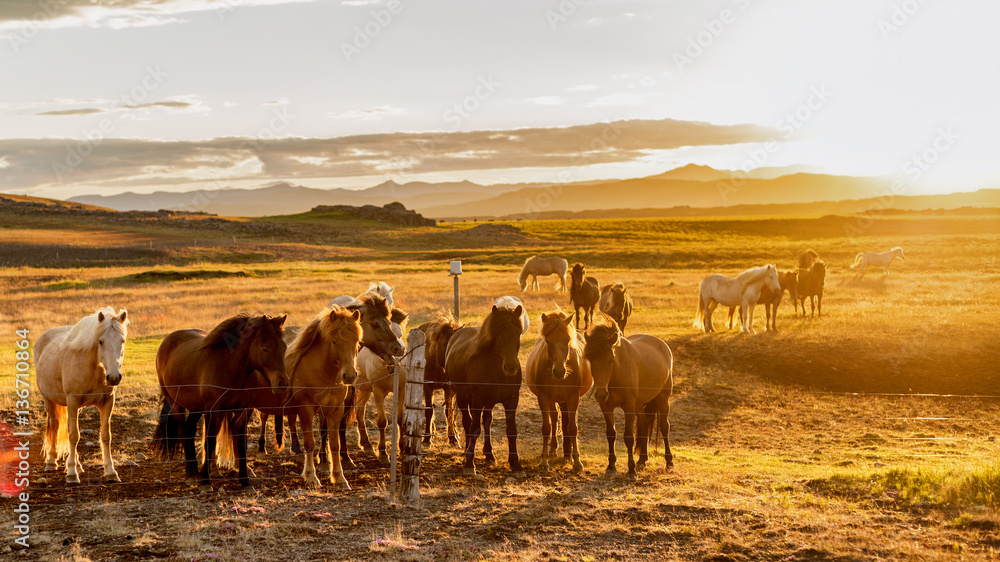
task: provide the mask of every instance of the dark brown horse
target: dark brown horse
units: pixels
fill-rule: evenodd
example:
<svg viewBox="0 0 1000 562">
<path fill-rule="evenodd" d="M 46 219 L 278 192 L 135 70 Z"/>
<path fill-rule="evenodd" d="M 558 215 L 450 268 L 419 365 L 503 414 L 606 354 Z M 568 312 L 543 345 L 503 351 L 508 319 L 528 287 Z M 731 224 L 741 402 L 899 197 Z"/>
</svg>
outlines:
<svg viewBox="0 0 1000 562">
<path fill-rule="evenodd" d="M 462 326 L 449 312 L 434 320 L 418 327 L 425 333 L 425 363 L 424 384 L 425 423 L 426 433 L 423 439 L 423 445 L 430 445 L 433 425 L 433 395 L 435 390 L 440 389 L 444 392 L 444 405 L 448 440 L 450 445 L 458 445 L 455 419 L 454 404 L 454 389 L 448 382 L 444 371 L 447 347 L 452 337 Z"/>
<path fill-rule="evenodd" d="M 595 325 L 586 336 L 584 355 L 590 363 L 595 385 L 595 395 L 605 419 L 609 453 L 606 474 L 616 474 L 614 411 L 617 407 L 623 410 L 625 419 L 625 442 L 628 453 L 629 479 L 635 481 L 637 469 L 642 469 L 647 459 L 647 441 L 649 434 L 647 416 L 658 417 L 659 427 L 664 440 L 666 467 L 668 471 L 673 465 L 672 454 L 669 445 L 669 401 L 672 391 L 672 355 L 668 346 L 660 339 L 650 335 L 638 334 L 625 338 L 614 323 L 609 326 Z M 639 460 L 637 465 L 633 457 L 637 418 Z"/>
<path fill-rule="evenodd" d="M 818 253 L 811 249 L 809 249 L 799 255 L 798 262 L 799 260 L 799 269 L 809 269 L 818 261 L 819 257 Z"/>
<path fill-rule="evenodd" d="M 757 304 L 763 304 L 766 312 L 766 318 L 765 329 L 777 332 L 776 321 L 777 311 L 785 291 L 787 290 L 792 301 L 797 310 L 798 270 L 791 270 L 783 272 L 779 271 L 778 276 L 781 293 L 775 293 L 767 285 L 761 286 L 761 293 L 759 298 Z M 729 306 L 728 323 L 728 328 L 733 329 L 734 317 L 737 307 Z"/>
<path fill-rule="evenodd" d="M 575 327 L 579 330 L 579 322 L 582 315 L 584 317 L 585 329 L 593 322 L 593 311 L 600 298 L 600 290 L 598 281 L 593 277 L 585 277 L 586 272 L 584 264 L 578 262 L 573 265 L 571 276 L 570 297 L 576 314 Z M 581 309 L 585 312 L 580 314 Z"/>
<path fill-rule="evenodd" d="M 445 373 L 456 389 L 457 405 L 462 414 L 465 433 L 465 457 L 463 470 L 464 474 L 475 474 L 474 459 L 475 446 L 481 433 L 485 432 L 483 449 L 488 463 L 495 463 L 490 436 L 493 406 L 499 403 L 503 405 L 505 412 L 509 466 L 515 477 L 524 477 L 524 472 L 519 460 L 516 446 L 517 438 L 516 415 L 522 378 L 522 370 L 518 357 L 522 327 L 521 319 L 522 307 L 518 306 L 513 310 L 494 306 L 479 328 L 463 327 L 456 332 L 447 346 L 445 368 Z"/>
<path fill-rule="evenodd" d="M 811 306 L 811 312 L 810 316 L 822 316 L 822 301 L 825 284 L 826 268 L 825 262 L 821 261 L 817 261 L 808 269 L 799 269 L 798 274 L 798 283 L 797 292 L 799 304 L 801 305 L 803 317 L 805 314 L 805 300 L 808 296 Z"/>
<path fill-rule="evenodd" d="M 218 440 L 220 447 L 219 460 L 225 461 L 235 449 L 240 485 L 250 487 L 246 461 L 246 428 L 252 408 L 285 396 L 288 385 L 284 361 L 286 345 L 282 339 L 282 325 L 287 317 L 250 316 L 241 314 L 224 321 L 209 333 L 195 329 L 175 331 L 164 339 L 157 352 L 156 366 L 161 392 L 161 411 L 151 447 L 168 460 L 179 445 L 183 445 L 187 481 L 192 484 L 198 482 L 200 491 L 212 492 L 209 473 Z M 198 421 L 205 415 L 204 446 L 205 459 L 199 474 L 194 439 Z"/>
<path fill-rule="evenodd" d="M 623 333 L 633 309 L 633 302 L 623 283 L 619 282 L 612 285 L 606 285 L 601 290 L 599 305 L 600 311 L 609 316 L 615 321 Z"/>
<path fill-rule="evenodd" d="M 542 415 L 542 456 L 540 468 L 544 472 L 548 471 L 548 458 L 556 458 L 558 419 L 557 405 L 562 414 L 563 442 L 563 455 L 566 460 L 572 458 L 574 474 L 583 471 L 579 453 L 577 413 L 582 396 L 592 388 L 593 382 L 588 362 L 583 358 L 583 341 L 578 332 L 571 327 L 573 318 L 562 312 L 550 314 L 542 314 L 541 336 L 529 354 L 526 365 L 526 382 L 530 391 L 536 395 Z"/>
</svg>

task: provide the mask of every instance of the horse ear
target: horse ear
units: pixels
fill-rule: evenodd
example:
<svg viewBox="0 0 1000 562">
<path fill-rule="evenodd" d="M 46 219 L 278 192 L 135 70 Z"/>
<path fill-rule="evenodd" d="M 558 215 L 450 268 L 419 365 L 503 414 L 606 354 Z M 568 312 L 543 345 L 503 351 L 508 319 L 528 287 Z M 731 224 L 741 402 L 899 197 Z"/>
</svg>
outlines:
<svg viewBox="0 0 1000 562">
<path fill-rule="evenodd" d="M 495 313 L 498 309 L 498 306 L 494 305 L 492 307 L 491 313 Z"/>
<path fill-rule="evenodd" d="M 352 318 L 356 321 L 360 321 L 361 317 L 361 313 L 359 309 L 354 309 L 352 312 Z"/>
<path fill-rule="evenodd" d="M 272 318 L 272 320 L 276 327 L 280 327 L 279 328 L 283 326 L 287 319 L 287 315 L 282 315 L 284 316 Z"/>
<path fill-rule="evenodd" d="M 576 315 L 576 311 L 574 313 L 570 315 L 564 320 L 564 324 L 568 326 L 569 325 L 571 324 L 573 320 Z"/>
<path fill-rule="evenodd" d="M 546 313 L 542 313 L 541 316 L 541 320 L 543 323 L 547 321 L 549 317 L 548 316 Z"/>
<path fill-rule="evenodd" d="M 523 307 L 519 304 L 514 310 L 514 314 L 519 317 L 520 317 L 523 312 Z"/>
<path fill-rule="evenodd" d="M 105 317 L 103 312 L 102 311 L 98 313 L 98 322 L 101 323 L 104 321 Z"/>
<path fill-rule="evenodd" d="M 127 310 L 123 309 L 122 309 L 118 318 L 120 322 L 124 324 L 126 322 L 127 316 Z"/>
</svg>

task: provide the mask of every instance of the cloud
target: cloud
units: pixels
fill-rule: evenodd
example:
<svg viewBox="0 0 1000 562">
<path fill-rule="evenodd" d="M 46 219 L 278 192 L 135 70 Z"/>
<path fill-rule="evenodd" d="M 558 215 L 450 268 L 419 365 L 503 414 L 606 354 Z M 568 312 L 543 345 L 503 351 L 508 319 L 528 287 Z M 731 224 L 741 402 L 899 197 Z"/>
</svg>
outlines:
<svg viewBox="0 0 1000 562">
<path fill-rule="evenodd" d="M 351 110 L 337 114 L 331 113 L 326 117 L 337 119 L 364 120 L 378 120 L 386 116 L 395 115 L 400 115 L 406 112 L 402 109 L 397 107 L 386 105 L 371 108 Z"/>
<path fill-rule="evenodd" d="M 570 92 L 592 91 L 597 89 L 597 85 L 593 84 L 581 84 L 569 88 L 565 91 Z"/>
<path fill-rule="evenodd" d="M 561 105 L 566 103 L 566 100 L 564 98 L 557 96 L 541 96 L 526 99 L 525 101 L 531 103 L 542 105 Z"/>
<path fill-rule="evenodd" d="M 126 106 L 131 109 L 152 108 L 157 107 L 176 109 L 182 109 L 192 107 L 194 104 L 190 102 L 182 101 L 161 101 L 157 102 Z"/>
<path fill-rule="evenodd" d="M 73 116 L 86 115 L 106 112 L 106 109 L 94 108 L 78 108 L 74 109 L 55 110 L 37 113 L 34 115 L 43 116 Z"/>
<path fill-rule="evenodd" d="M 89 115 L 116 111 L 129 111 L 129 118 L 150 117 L 152 110 L 161 109 L 169 112 L 192 113 L 206 113 L 210 111 L 209 107 L 196 96 L 182 96 L 182 99 L 165 100 L 133 105 L 118 105 L 114 100 L 51 100 L 44 102 L 33 102 L 17 106 L 5 106 L 20 111 L 43 108 L 46 110 L 32 113 L 37 116 L 76 116 Z M 62 109 L 57 108 L 68 105 L 91 105 L 91 107 L 73 107 Z"/>
<path fill-rule="evenodd" d="M 779 139 L 776 131 L 755 125 L 720 126 L 707 123 L 664 119 L 622 121 L 565 127 L 500 130 L 371 134 L 332 138 L 283 138 L 279 139 L 225 138 L 195 141 L 164 141 L 133 139 L 105 139 L 88 147 L 86 157 L 71 158 L 72 152 L 84 142 L 79 139 L 24 139 L 0 140 L 0 158 L 9 164 L 0 168 L 0 183 L 6 190 L 79 183 L 113 186 L 182 183 L 195 179 L 260 180 L 381 175 L 390 170 L 401 173 L 449 172 L 521 168 L 582 166 L 641 161 L 650 151 L 691 146 L 727 145 Z"/>
<path fill-rule="evenodd" d="M 608 107 L 631 106 L 637 106 L 646 104 L 648 98 L 658 94 L 649 93 L 647 94 L 623 93 L 616 93 L 598 98 L 587 104 L 587 107 Z"/>
</svg>

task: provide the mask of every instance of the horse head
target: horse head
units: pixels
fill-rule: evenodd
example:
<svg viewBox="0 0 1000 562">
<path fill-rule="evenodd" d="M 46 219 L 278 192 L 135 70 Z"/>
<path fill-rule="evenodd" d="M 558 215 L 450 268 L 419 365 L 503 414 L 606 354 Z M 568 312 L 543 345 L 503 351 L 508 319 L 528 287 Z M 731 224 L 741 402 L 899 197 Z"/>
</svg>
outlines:
<svg viewBox="0 0 1000 562">
<path fill-rule="evenodd" d="M 358 378 L 357 358 L 362 336 L 362 328 L 360 322 L 362 314 L 358 311 L 342 310 L 330 312 L 329 321 L 331 325 L 331 332 L 328 337 L 331 341 L 331 353 L 333 362 L 337 368 L 339 377 L 347 385 L 353 384 Z"/>
<path fill-rule="evenodd" d="M 571 326 L 575 313 L 567 316 L 563 311 L 551 314 L 542 314 L 541 318 L 542 322 L 541 333 L 545 341 L 548 359 L 551 367 L 553 379 L 561 380 L 566 377 L 574 334 Z"/>
<path fill-rule="evenodd" d="M 622 334 L 616 323 L 612 322 L 608 325 L 594 325 L 589 333 L 585 334 L 585 341 L 584 356 L 589 362 L 594 380 L 595 398 L 601 404 L 609 399 L 609 386 L 614 369 L 615 354 L 621 344 Z"/>
<path fill-rule="evenodd" d="M 905 260 L 905 256 L 901 247 L 896 247 L 891 251 L 901 259 Z"/>
<path fill-rule="evenodd" d="M 394 356 L 399 357 L 405 353 L 405 346 L 401 339 L 401 335 L 395 334 L 392 329 L 391 308 L 385 298 L 376 293 L 367 293 L 358 298 L 361 306 L 348 308 L 360 311 L 360 319 L 363 332 L 362 341 L 363 345 L 368 348 L 387 363 L 391 363 Z"/>
<path fill-rule="evenodd" d="M 487 329 L 483 336 L 492 339 L 502 360 L 502 369 L 505 376 L 511 377 L 519 376 L 521 369 L 518 353 L 520 349 L 520 337 L 522 333 L 522 325 L 521 316 L 523 309 L 520 305 L 513 309 L 493 305 L 490 315 L 484 322 L 483 328 Z"/>
<path fill-rule="evenodd" d="M 265 316 L 248 319 L 239 336 L 252 338 L 249 348 L 249 354 L 250 364 L 253 369 L 263 374 L 268 381 L 274 394 L 283 394 L 289 385 L 289 381 L 285 368 L 284 358 L 287 347 L 282 337 L 282 327 L 288 316 L 273 317 Z"/>
<path fill-rule="evenodd" d="M 106 384 L 110 386 L 116 386 L 122 381 L 122 369 L 124 357 L 124 348 L 127 338 L 127 311 L 123 309 L 116 315 L 108 315 L 102 310 L 97 313 L 98 349 L 98 358 L 100 366 L 104 369 Z"/>
<path fill-rule="evenodd" d="M 775 294 L 780 294 L 782 291 L 776 267 L 773 263 L 766 266 L 766 270 L 764 274 L 764 281 L 766 286 Z"/>
</svg>

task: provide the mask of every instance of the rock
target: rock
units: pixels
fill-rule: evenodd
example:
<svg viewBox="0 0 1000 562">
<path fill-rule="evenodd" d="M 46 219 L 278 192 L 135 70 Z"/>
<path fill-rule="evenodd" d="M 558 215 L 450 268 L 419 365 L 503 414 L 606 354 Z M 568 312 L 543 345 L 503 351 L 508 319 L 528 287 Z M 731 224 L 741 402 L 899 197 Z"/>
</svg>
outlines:
<svg viewBox="0 0 1000 562">
<path fill-rule="evenodd" d="M 139 453 L 135 455 L 135 459 L 138 461 L 143 461 L 147 460 L 147 456 L 143 453 L 139 452 L 141 453 Z"/>
<path fill-rule="evenodd" d="M 155 482 L 153 483 L 157 484 L 161 484 L 163 482 L 159 479 L 157 479 L 153 481 Z"/>
<path fill-rule="evenodd" d="M 91 447 L 95 446 L 95 443 L 92 441 L 87 441 L 83 444 L 87 447 Z"/>
<path fill-rule="evenodd" d="M 39 486 L 47 486 L 48 482 L 46 478 L 44 477 L 40 477 L 34 480 L 34 484 L 38 485 Z"/>
<path fill-rule="evenodd" d="M 0 493 L 0 499 L 10 499 L 12 498 L 11 494 L 7 493 Z"/>
<path fill-rule="evenodd" d="M 412 210 L 407 210 L 401 203 L 393 202 L 380 207 L 373 205 L 356 206 L 344 205 L 321 205 L 313 208 L 312 212 L 324 212 L 337 211 L 347 213 L 360 218 L 403 225 L 416 226 L 436 226 L 436 220 L 426 218 Z"/>
<path fill-rule="evenodd" d="M 80 432 L 80 434 L 86 436 L 96 436 L 97 434 L 96 430 L 92 429 L 85 429 Z"/>
</svg>

